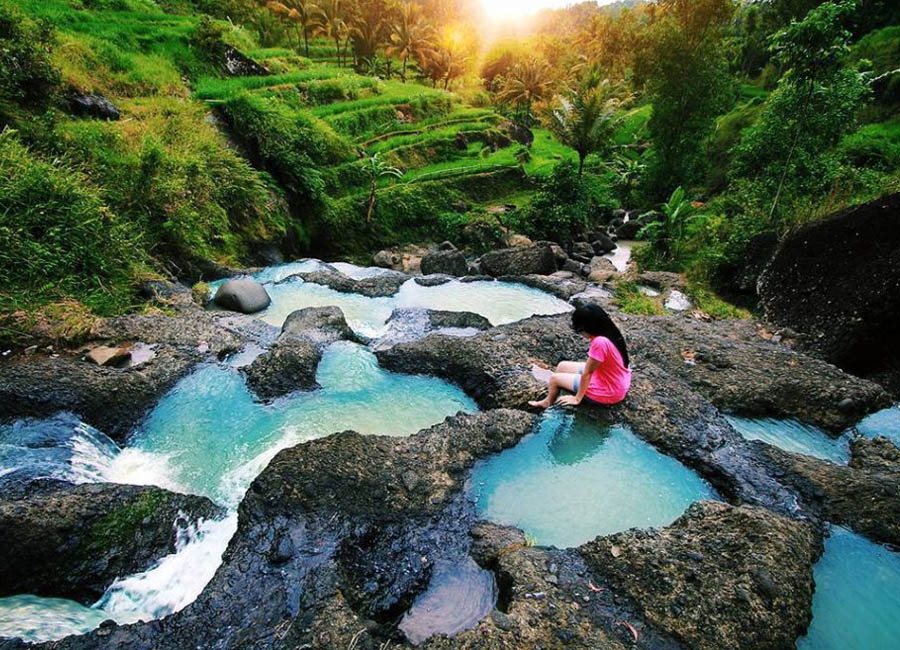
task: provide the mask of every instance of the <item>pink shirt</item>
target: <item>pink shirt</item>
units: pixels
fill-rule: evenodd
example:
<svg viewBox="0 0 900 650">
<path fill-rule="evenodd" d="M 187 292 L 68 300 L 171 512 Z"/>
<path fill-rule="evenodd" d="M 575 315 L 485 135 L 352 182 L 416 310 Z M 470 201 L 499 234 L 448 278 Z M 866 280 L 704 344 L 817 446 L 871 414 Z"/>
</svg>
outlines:
<svg viewBox="0 0 900 650">
<path fill-rule="evenodd" d="M 615 344 L 606 337 L 597 336 L 591 339 L 588 356 L 599 363 L 598 367 L 593 371 L 585 396 L 594 401 L 603 404 L 616 404 L 624 399 L 630 387 L 631 375 L 630 369 L 624 367 L 623 359 Z"/>
</svg>

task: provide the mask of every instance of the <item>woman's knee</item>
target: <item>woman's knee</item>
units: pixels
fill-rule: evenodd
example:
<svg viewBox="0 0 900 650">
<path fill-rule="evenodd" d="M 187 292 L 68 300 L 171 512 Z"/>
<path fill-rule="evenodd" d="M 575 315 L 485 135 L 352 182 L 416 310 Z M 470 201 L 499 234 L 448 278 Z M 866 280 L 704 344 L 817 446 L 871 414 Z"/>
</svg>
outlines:
<svg viewBox="0 0 900 650">
<path fill-rule="evenodd" d="M 580 362 L 570 361 L 563 361 L 558 363 L 556 367 L 556 373 L 576 373 L 580 372 L 582 364 Z"/>
</svg>

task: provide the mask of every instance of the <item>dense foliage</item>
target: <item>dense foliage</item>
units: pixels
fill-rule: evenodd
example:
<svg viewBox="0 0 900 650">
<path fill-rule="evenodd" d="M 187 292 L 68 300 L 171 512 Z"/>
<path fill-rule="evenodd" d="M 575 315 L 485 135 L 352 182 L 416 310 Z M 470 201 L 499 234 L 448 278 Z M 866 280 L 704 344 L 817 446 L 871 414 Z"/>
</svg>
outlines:
<svg viewBox="0 0 900 650">
<path fill-rule="evenodd" d="M 0 281 L 0 311 L 74 299 L 105 315 L 134 308 L 142 279 L 156 273 L 197 280 L 210 265 L 257 263 L 259 249 L 365 258 L 381 246 L 449 239 L 476 252 L 503 244 L 511 231 L 566 243 L 605 227 L 616 208 L 660 215 L 641 234 L 649 242 L 635 253 L 644 266 L 689 272 L 696 295 L 722 315 L 728 314 L 700 284 L 734 291 L 748 254 L 804 222 L 900 186 L 900 9 L 888 1 L 773 0 L 763 3 L 704 0 L 630 1 L 601 6 L 588 2 L 546 12 L 512 32 L 488 28 L 475 0 L 0 0 L 0 184 Z M 73 96 L 108 100 L 123 117 L 118 122 L 74 110 Z M 233 76 L 228 70 L 236 48 L 271 73 Z"/>
</svg>

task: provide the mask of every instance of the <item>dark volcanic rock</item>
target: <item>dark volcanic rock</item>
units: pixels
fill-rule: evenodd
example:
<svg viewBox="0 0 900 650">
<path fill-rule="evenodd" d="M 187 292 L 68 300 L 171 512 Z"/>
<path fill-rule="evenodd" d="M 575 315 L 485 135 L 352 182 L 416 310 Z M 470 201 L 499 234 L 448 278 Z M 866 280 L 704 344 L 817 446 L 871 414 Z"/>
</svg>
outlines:
<svg viewBox="0 0 900 650">
<path fill-rule="evenodd" d="M 696 650 L 719 650 L 723 648 L 745 648 L 779 650 L 793 647 L 796 637 L 804 633 L 811 619 L 810 610 L 813 590 L 812 567 L 822 551 L 822 539 L 813 526 L 759 508 L 735 507 L 713 501 L 696 503 L 670 527 L 654 531 L 630 531 L 598 539 L 579 548 L 592 570 L 634 601 L 648 621 Z"/>
<path fill-rule="evenodd" d="M 268 399 L 281 396 L 296 390 L 306 390 L 319 387 L 314 378 L 325 347 L 339 340 L 360 341 L 347 323 L 339 307 L 325 307 L 311 307 L 292 312 L 284 322 L 281 334 L 268 351 L 260 355 L 248 366 L 241 369 L 247 377 L 248 383 L 261 398 Z"/>
<path fill-rule="evenodd" d="M 233 76 L 264 76 L 270 74 L 269 70 L 230 45 L 224 45 L 223 56 L 223 64 L 227 72 Z"/>
<path fill-rule="evenodd" d="M 153 361 L 135 367 L 121 369 L 95 366 L 76 359 L 64 358 L 39 358 L 20 362 L 0 363 L 0 418 L 39 417 L 51 415 L 59 411 L 71 411 L 79 414 L 83 420 L 121 442 L 131 427 L 140 420 L 150 407 L 200 360 L 201 355 L 166 346 L 159 348 Z"/>
<path fill-rule="evenodd" d="M 479 314 L 471 312 L 463 312 L 436 310 L 427 310 L 430 323 L 434 328 L 471 328 L 475 329 L 486 330 L 491 327 L 490 321 L 485 317 Z"/>
<path fill-rule="evenodd" d="M 895 343 L 897 323 L 900 318 L 900 194 L 895 194 L 842 212 L 806 227 L 784 239 L 759 280 L 758 289 L 768 320 L 807 334 L 803 344 L 829 360 L 855 373 L 864 374 L 881 369 L 885 363 L 897 364 L 898 356 Z"/>
<path fill-rule="evenodd" d="M 556 259 L 551 248 L 546 245 L 536 244 L 531 246 L 501 249 L 488 252 L 481 257 L 481 271 L 494 277 L 510 275 L 526 275 L 530 274 L 549 275 L 557 270 Z"/>
<path fill-rule="evenodd" d="M 243 339 L 218 324 L 213 315 L 190 303 L 183 309 L 178 309 L 175 316 L 156 314 L 124 316 L 100 321 L 94 331 L 95 338 L 109 344 L 119 344 L 135 340 L 157 345 L 153 359 L 134 367 L 122 368 L 98 367 L 70 357 L 26 357 L 10 362 L 0 362 L 0 418 L 41 417 L 64 411 L 76 412 L 83 420 L 121 442 L 127 432 L 159 398 L 197 363 L 212 354 L 221 354 L 238 349 Z"/>
<path fill-rule="evenodd" d="M 75 485 L 50 480 L 31 483 L 25 495 L 0 497 L 0 596 L 28 593 L 74 599 L 86 604 L 94 602 L 115 578 L 148 569 L 157 559 L 175 551 L 175 522 L 183 526 L 198 519 L 223 516 L 223 511 L 206 498 L 176 494 L 155 487 L 106 484 Z"/>
<path fill-rule="evenodd" d="M 807 508 L 834 523 L 847 526 L 878 542 L 900 545 L 900 450 L 885 438 L 871 440 L 863 438 L 853 441 L 851 466 L 842 466 L 808 456 L 792 453 L 757 442 L 776 468 L 774 472 L 782 483 L 789 485 L 801 496 Z"/>
<path fill-rule="evenodd" d="M 213 299 L 218 306 L 229 310 L 247 314 L 255 313 L 266 309 L 271 303 L 271 299 L 263 286 L 259 283 L 249 278 L 239 278 L 226 281 L 218 290 Z"/>
<path fill-rule="evenodd" d="M 121 115 L 117 107 L 104 97 L 98 94 L 88 94 L 75 91 L 68 93 L 67 99 L 69 110 L 73 115 L 92 118 L 115 121 L 120 119 Z"/>
<path fill-rule="evenodd" d="M 423 257 L 421 263 L 421 270 L 424 275 L 439 274 L 449 275 L 458 277 L 465 276 L 468 271 L 468 267 L 465 257 L 462 252 L 455 250 L 439 250 L 430 252 Z"/>
<path fill-rule="evenodd" d="M 298 274 L 291 277 L 298 277 L 304 281 L 323 285 L 344 293 L 356 293 L 370 297 L 392 297 L 411 276 L 398 272 L 381 274 L 376 276 L 357 280 L 336 271 L 324 270 L 311 272 Z"/>
<path fill-rule="evenodd" d="M 620 318 L 627 339 L 635 353 L 688 382 L 693 388 L 723 410 L 750 416 L 794 417 L 817 425 L 836 433 L 842 431 L 869 413 L 889 405 L 891 400 L 888 394 L 876 384 L 856 378 L 820 360 L 794 351 L 784 345 L 775 343 L 763 328 L 751 321 L 721 321 L 706 323 L 690 318 L 622 316 Z"/>
</svg>

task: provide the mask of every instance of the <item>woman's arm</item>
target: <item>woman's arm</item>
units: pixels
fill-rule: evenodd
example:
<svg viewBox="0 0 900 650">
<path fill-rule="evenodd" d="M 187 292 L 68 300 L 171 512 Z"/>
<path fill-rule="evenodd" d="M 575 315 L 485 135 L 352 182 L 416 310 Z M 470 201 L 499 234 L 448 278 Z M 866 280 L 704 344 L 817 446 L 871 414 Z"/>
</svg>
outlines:
<svg viewBox="0 0 900 650">
<path fill-rule="evenodd" d="M 588 357 L 587 361 L 579 382 L 579 389 L 575 395 L 562 396 L 557 399 L 557 403 L 563 405 L 576 405 L 581 403 L 586 393 L 592 374 L 599 364 L 595 358 Z"/>
</svg>

